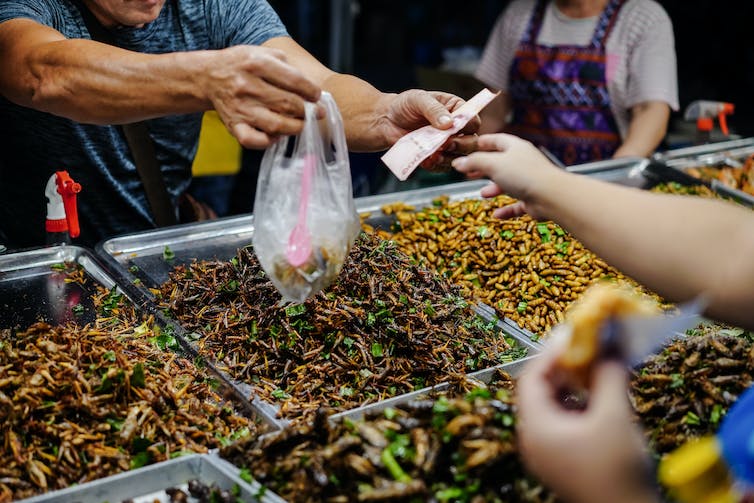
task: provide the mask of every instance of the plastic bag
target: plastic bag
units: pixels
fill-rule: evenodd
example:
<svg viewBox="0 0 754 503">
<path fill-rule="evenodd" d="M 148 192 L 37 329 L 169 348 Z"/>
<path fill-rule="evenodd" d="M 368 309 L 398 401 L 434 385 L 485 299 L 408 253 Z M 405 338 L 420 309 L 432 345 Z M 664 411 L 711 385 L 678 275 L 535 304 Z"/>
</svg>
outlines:
<svg viewBox="0 0 754 503">
<path fill-rule="evenodd" d="M 354 204 L 348 155 L 341 115 L 332 97 L 323 91 L 320 103 L 326 110 L 326 118 L 316 121 L 316 104 L 306 103 L 306 115 L 304 129 L 298 137 L 284 137 L 268 148 L 262 160 L 254 206 L 255 227 L 253 237 L 253 245 L 261 266 L 286 301 L 301 302 L 329 285 L 336 279 L 360 229 L 360 222 Z"/>
</svg>

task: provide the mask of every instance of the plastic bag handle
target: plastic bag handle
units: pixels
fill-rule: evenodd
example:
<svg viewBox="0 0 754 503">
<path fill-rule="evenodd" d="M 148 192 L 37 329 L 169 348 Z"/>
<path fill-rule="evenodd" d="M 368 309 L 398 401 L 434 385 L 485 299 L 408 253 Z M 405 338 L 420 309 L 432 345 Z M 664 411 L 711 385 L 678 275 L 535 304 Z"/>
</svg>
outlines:
<svg viewBox="0 0 754 503">
<path fill-rule="evenodd" d="M 346 162 L 348 158 L 348 152 L 343 125 L 343 121 L 338 108 L 331 94 L 323 90 L 320 100 L 326 110 L 327 119 L 330 125 L 331 137 L 331 142 L 335 144 L 336 149 L 335 156 L 336 163 Z"/>
</svg>

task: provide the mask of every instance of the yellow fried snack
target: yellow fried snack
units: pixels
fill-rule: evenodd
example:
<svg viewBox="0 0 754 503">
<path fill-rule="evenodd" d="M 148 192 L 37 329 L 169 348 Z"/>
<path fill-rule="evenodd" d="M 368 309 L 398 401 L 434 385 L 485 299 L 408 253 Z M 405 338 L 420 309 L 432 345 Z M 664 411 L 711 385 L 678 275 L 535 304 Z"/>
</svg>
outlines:
<svg viewBox="0 0 754 503">
<path fill-rule="evenodd" d="M 566 314 L 566 324 L 570 325 L 570 334 L 565 349 L 560 355 L 557 363 L 561 369 L 578 377 L 582 377 L 581 381 L 586 382 L 590 368 L 600 353 L 600 332 L 607 319 L 629 316 L 653 316 L 660 312 L 655 303 L 640 294 L 635 290 L 626 286 L 607 282 L 600 282 L 591 286 Z"/>
</svg>

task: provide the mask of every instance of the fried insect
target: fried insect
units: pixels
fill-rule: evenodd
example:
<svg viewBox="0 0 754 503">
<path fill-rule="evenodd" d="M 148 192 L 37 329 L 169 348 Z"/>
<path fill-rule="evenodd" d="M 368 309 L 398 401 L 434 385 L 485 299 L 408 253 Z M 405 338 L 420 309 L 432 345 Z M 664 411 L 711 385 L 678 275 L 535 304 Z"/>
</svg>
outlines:
<svg viewBox="0 0 754 503">
<path fill-rule="evenodd" d="M 240 435 L 252 433 L 257 429 L 253 421 L 238 415 L 212 390 L 210 377 L 188 360 L 158 348 L 158 340 L 167 336 L 150 319 L 139 324 L 133 308 L 125 304 L 116 292 L 102 291 L 94 301 L 101 315 L 93 324 L 82 327 L 71 324 L 59 327 L 38 323 L 23 331 L 0 330 L 0 438 L 4 447 L 0 453 L 0 501 L 8 501 L 96 479 L 189 452 L 204 452 Z"/>
<path fill-rule="evenodd" d="M 634 374 L 631 381 L 631 402 L 635 412 L 644 426 L 651 449 L 658 454 L 669 452 L 691 439 L 715 432 L 728 409 L 741 393 L 754 382 L 754 346 L 750 335 L 741 330 L 717 325 L 701 327 L 692 332 L 700 334 L 679 339 L 666 347 L 660 354 L 650 358 Z"/>
<path fill-rule="evenodd" d="M 320 414 L 314 423 L 278 433 L 255 442 L 243 441 L 222 449 L 220 454 L 239 466 L 245 466 L 258 481 L 287 500 L 292 502 L 409 501 L 493 501 L 553 503 L 556 497 L 526 474 L 517 453 L 515 434 L 515 407 L 510 376 L 500 374 L 490 387 L 474 389 L 465 395 L 454 391 L 446 395 L 410 402 L 375 413 L 357 421 L 344 420 L 332 425 Z"/>
<path fill-rule="evenodd" d="M 491 366 L 524 355 L 525 351 L 514 347 L 491 325 L 476 317 L 467 302 L 461 298 L 459 289 L 436 274 L 414 264 L 390 242 L 364 235 L 356 242 L 335 285 L 298 305 L 279 306 L 280 295 L 262 271 L 251 248 L 241 249 L 230 262 L 198 262 L 176 268 L 161 289 L 161 306 L 196 335 L 197 348 L 234 379 L 251 385 L 255 394 L 266 400 L 279 403 L 281 417 L 299 419 L 324 405 L 343 410 L 452 379 L 456 375 Z"/>
<path fill-rule="evenodd" d="M 754 194 L 754 154 L 751 154 L 745 161 L 741 167 L 733 167 L 724 165 L 716 166 L 702 166 L 689 168 L 684 171 L 697 178 L 707 181 L 716 180 L 729 187 L 740 190 L 749 194 Z"/>
<path fill-rule="evenodd" d="M 435 200 L 433 206 L 417 210 L 402 203 L 381 208 L 385 215 L 395 215 L 397 220 L 391 231 L 381 230 L 376 232 L 381 238 L 394 240 L 400 249 L 422 263 L 433 268 L 452 281 L 462 285 L 465 297 L 477 299 L 493 307 L 499 315 L 514 320 L 522 327 L 538 335 L 544 335 L 555 325 L 563 321 L 566 309 L 594 282 L 608 280 L 638 285 L 595 255 L 553 222 L 538 222 L 527 216 L 506 220 L 492 218 L 493 209 L 516 202 L 507 195 L 487 200 L 467 200 L 450 202 L 446 196 Z M 366 231 L 375 230 L 366 225 Z"/>
</svg>

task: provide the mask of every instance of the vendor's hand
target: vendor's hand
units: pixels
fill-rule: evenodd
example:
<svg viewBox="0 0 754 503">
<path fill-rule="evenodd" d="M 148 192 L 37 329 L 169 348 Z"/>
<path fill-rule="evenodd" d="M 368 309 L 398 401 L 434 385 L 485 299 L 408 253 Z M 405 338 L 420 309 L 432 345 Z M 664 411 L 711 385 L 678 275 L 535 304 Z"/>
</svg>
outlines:
<svg viewBox="0 0 754 503">
<path fill-rule="evenodd" d="M 322 91 L 298 70 L 286 62 L 286 56 L 282 51 L 266 47 L 241 45 L 219 51 L 220 57 L 214 58 L 202 80 L 210 101 L 228 129 L 245 148 L 266 148 L 280 136 L 298 134 L 303 128 L 305 114 L 304 101 L 317 102 Z"/>
<path fill-rule="evenodd" d="M 517 385 L 518 416 L 517 429 L 519 444 L 523 459 L 529 470 L 566 501 L 574 503 L 595 503 L 608 501 L 612 503 L 642 503 L 659 501 L 650 483 L 648 458 L 641 435 L 633 421 L 626 393 L 628 382 L 626 368 L 616 362 L 608 362 L 598 365 L 595 370 L 586 408 L 582 410 L 567 409 L 560 400 L 560 391 L 552 382 L 558 350 L 551 347 L 527 366 Z"/>
<path fill-rule="evenodd" d="M 385 125 L 386 131 L 385 135 L 391 145 L 403 136 L 419 128 L 429 124 L 439 129 L 449 129 L 453 124 L 451 113 L 464 104 L 464 100 L 452 94 L 440 92 L 419 90 L 409 90 L 397 95 L 393 95 L 387 111 Z M 435 154 L 420 165 L 431 171 L 447 171 L 451 169 L 450 162 L 453 157 L 445 157 L 441 154 Z M 475 115 L 459 133 L 469 135 L 477 131 L 481 123 L 479 117 Z M 450 141 L 440 151 L 450 145 Z"/>
<path fill-rule="evenodd" d="M 519 199 L 519 202 L 496 210 L 493 215 L 498 218 L 507 218 L 519 216 L 527 212 L 535 218 L 539 218 L 536 209 L 536 189 L 546 183 L 550 183 L 562 173 L 560 169 L 556 167 L 530 142 L 509 134 L 480 135 L 476 142 L 478 152 L 452 160 L 452 167 L 472 178 L 488 177 L 494 182 L 482 190 L 482 196 L 493 197 L 503 193 Z"/>
</svg>

